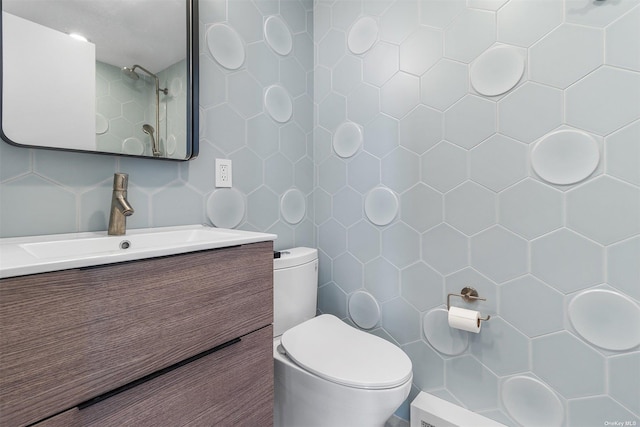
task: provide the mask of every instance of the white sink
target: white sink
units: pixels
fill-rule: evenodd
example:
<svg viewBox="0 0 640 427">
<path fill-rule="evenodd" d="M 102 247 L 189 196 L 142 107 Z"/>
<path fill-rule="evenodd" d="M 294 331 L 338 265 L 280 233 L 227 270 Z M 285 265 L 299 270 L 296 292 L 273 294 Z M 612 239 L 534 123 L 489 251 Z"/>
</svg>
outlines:
<svg viewBox="0 0 640 427">
<path fill-rule="evenodd" d="M 201 225 L 166 227 L 128 230 L 125 236 L 108 236 L 106 232 L 90 232 L 0 239 L 0 278 L 97 265 L 176 254 L 208 249 L 213 249 L 277 239 L 277 235 L 239 230 L 217 228 Z"/>
<path fill-rule="evenodd" d="M 88 256 L 116 253 L 127 250 L 129 251 L 180 247 L 197 243 L 217 242 L 236 238 L 237 234 L 227 232 L 221 229 L 210 228 L 206 229 L 191 229 L 171 230 L 153 229 L 131 230 L 126 236 L 81 236 L 85 233 L 72 234 L 59 240 L 24 243 L 18 245 L 35 257 L 44 259 L 49 258 Z"/>
</svg>

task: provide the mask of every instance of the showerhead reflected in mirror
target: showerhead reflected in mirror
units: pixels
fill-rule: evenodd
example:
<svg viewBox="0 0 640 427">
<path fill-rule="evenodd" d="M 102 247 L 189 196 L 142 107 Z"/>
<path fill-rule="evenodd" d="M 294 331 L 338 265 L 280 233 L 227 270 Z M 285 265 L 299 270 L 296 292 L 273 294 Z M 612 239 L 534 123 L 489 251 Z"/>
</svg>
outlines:
<svg viewBox="0 0 640 427">
<path fill-rule="evenodd" d="M 161 155 L 161 152 L 158 145 L 158 142 L 154 136 L 154 128 L 150 125 L 145 123 L 142 127 L 143 132 L 149 136 L 151 140 L 152 147 L 153 153 L 154 156 L 157 157 Z"/>
<path fill-rule="evenodd" d="M 128 67 L 126 66 L 122 67 L 122 73 L 127 77 L 135 81 L 140 80 L 140 75 L 134 70 L 139 69 L 145 72 L 149 76 L 155 80 L 153 81 L 160 81 L 157 75 L 149 71 L 141 66 L 136 64 L 132 67 Z M 166 95 L 168 94 L 168 88 L 160 88 L 158 84 L 157 91 L 162 93 Z"/>
<path fill-rule="evenodd" d="M 134 67 L 126 67 L 126 66 L 122 68 L 122 70 L 123 74 L 129 78 L 130 78 L 133 80 L 138 80 L 140 76 L 135 72 Z"/>
<path fill-rule="evenodd" d="M 152 137 L 153 137 L 154 129 L 153 127 L 147 124 L 143 125 L 143 131 L 147 134 L 148 134 Z"/>
<path fill-rule="evenodd" d="M 79 0 L 0 0 L 2 7 L 2 139 L 14 145 L 36 148 L 64 149 L 180 160 L 192 159 L 198 154 L 197 33 L 197 0 Z M 84 34 L 86 42 L 70 37 L 71 32 Z M 132 152 L 130 147 L 134 139 L 143 147 Z"/>
</svg>

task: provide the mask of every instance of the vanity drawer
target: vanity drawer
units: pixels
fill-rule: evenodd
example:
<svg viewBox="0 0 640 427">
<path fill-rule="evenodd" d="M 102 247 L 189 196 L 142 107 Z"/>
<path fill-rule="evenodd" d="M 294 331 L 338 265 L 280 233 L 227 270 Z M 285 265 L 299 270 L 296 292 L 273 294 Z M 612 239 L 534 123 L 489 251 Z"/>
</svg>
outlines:
<svg viewBox="0 0 640 427">
<path fill-rule="evenodd" d="M 37 421 L 228 341 L 268 325 L 272 322 L 273 242 L 262 242 L 241 246 L 83 269 L 69 270 L 0 280 L 0 425 L 24 425 Z"/>
<path fill-rule="evenodd" d="M 273 392 L 272 327 L 270 326 L 243 337 L 240 341 L 172 371 L 93 405 L 80 410 L 76 408 L 38 424 L 33 427 L 108 427 L 133 426 L 138 427 L 177 426 L 270 426 L 273 419 Z"/>
</svg>

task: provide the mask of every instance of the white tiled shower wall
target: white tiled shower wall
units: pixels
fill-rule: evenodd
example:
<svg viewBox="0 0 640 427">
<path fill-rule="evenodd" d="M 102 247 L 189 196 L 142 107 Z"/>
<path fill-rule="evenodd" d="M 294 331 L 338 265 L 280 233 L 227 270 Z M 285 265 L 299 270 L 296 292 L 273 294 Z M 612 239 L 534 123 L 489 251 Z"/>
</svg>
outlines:
<svg viewBox="0 0 640 427">
<path fill-rule="evenodd" d="M 23 149 L 0 144 L 0 235 L 9 236 L 106 229 L 113 171 L 130 173 L 129 198 L 137 212 L 127 221 L 131 228 L 209 222 L 206 203 L 214 193 L 214 158 L 227 157 L 233 160 L 235 190 L 241 195 L 244 216 L 239 228 L 278 233 L 277 248 L 317 244 L 321 257 L 319 309 L 350 321 L 374 320 L 372 332 L 399 344 L 415 362 L 413 396 L 422 389 L 510 425 L 602 426 L 607 421 L 640 421 L 640 353 L 633 322 L 637 320 L 640 282 L 640 2 L 627 0 L 353 0 L 200 0 L 201 154 L 194 162 L 176 163 Z M 599 162 L 593 173 L 574 185 L 553 185 L 540 178 L 532 168 L 532 150 L 538 141 L 556 130 L 579 132 L 598 144 Z M 505 46 L 525 59 L 524 76 L 504 94 L 486 97 L 470 84 L 476 59 L 494 47 Z M 451 334 L 443 322 L 445 294 L 471 284 L 488 300 L 472 307 L 492 316 L 479 335 Z M 204 33 L 215 23 L 225 23 L 239 34 L 247 58 L 236 71 L 221 67 L 208 51 Z M 274 83 L 283 86 L 292 98 L 293 118 L 285 123 L 273 121 L 261 105 L 264 91 Z M 284 57 L 270 49 L 261 30 L 265 18 L 280 15 L 293 35 L 293 51 Z M 334 134 L 347 121 L 362 132 L 363 142 L 351 156 L 338 157 L 333 147 Z M 292 188 L 306 195 L 306 214 L 298 224 L 288 223 L 281 212 L 281 199 Z M 366 17 L 376 31 L 364 34 L 364 41 L 373 40 L 368 50 L 354 54 L 348 48 L 354 25 Z M 348 311 L 350 296 L 357 294 L 368 303 Z M 490 75 L 513 76 L 498 67 Z M 398 414 L 408 417 L 406 404 Z"/>
</svg>

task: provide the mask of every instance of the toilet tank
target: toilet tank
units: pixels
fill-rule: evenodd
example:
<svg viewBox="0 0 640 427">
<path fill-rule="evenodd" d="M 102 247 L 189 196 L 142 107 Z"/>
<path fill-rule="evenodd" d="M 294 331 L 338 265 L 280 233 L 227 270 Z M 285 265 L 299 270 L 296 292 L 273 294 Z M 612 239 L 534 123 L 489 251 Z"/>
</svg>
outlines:
<svg viewBox="0 0 640 427">
<path fill-rule="evenodd" d="M 280 251 L 280 258 L 274 258 L 274 336 L 279 336 L 288 329 L 314 317 L 316 313 L 317 299 L 318 269 L 318 258 L 317 249 L 301 247 Z"/>
</svg>

